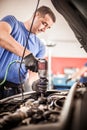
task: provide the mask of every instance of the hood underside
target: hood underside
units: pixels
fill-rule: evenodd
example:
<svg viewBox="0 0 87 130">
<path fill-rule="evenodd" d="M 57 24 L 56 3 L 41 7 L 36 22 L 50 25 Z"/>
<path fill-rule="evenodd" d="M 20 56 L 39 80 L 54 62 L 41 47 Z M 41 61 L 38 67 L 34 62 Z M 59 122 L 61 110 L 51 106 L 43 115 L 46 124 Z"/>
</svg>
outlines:
<svg viewBox="0 0 87 130">
<path fill-rule="evenodd" d="M 52 3 L 56 9 L 65 19 L 66 20 L 73 31 L 76 37 L 81 44 L 81 48 L 85 48 L 84 49 L 87 53 L 87 0 L 51 0 Z"/>
</svg>

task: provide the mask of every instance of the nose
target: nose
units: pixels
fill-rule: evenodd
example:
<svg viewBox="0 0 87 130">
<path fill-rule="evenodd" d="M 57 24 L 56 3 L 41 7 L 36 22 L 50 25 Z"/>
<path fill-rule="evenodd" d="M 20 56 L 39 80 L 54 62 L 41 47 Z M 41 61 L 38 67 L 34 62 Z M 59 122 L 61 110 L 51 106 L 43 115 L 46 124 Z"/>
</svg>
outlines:
<svg viewBox="0 0 87 130">
<path fill-rule="evenodd" d="M 47 31 L 45 29 L 41 29 L 42 33 L 43 32 Z"/>
<path fill-rule="evenodd" d="M 45 32 L 47 28 L 45 27 L 44 26 L 41 30 L 43 31 L 41 32 Z"/>
</svg>

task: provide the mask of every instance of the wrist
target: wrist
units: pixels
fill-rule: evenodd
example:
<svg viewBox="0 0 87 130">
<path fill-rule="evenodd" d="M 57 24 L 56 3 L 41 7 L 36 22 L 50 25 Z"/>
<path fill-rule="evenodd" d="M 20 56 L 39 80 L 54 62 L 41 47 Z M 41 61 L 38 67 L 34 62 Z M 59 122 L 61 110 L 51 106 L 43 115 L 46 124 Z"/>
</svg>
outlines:
<svg viewBox="0 0 87 130">
<path fill-rule="evenodd" d="M 33 54 L 29 51 L 25 51 L 24 57 L 29 56 L 27 55 Z"/>
</svg>

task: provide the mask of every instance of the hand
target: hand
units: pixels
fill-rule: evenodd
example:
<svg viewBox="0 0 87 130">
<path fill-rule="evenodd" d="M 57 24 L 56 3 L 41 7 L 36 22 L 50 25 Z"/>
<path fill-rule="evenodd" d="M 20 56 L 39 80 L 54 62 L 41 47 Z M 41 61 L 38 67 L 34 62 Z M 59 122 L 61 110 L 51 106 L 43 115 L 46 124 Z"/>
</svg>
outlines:
<svg viewBox="0 0 87 130">
<path fill-rule="evenodd" d="M 68 78 L 66 81 L 66 85 L 71 79 L 72 81 L 72 78 Z"/>
<path fill-rule="evenodd" d="M 33 82 L 32 86 L 32 90 L 37 92 L 44 93 L 47 89 L 48 85 L 48 81 L 45 77 L 44 79 L 39 79 Z"/>
<path fill-rule="evenodd" d="M 38 72 L 38 60 L 34 57 L 32 53 L 24 57 L 24 63 L 27 69 L 28 69 L 34 72 Z"/>
</svg>

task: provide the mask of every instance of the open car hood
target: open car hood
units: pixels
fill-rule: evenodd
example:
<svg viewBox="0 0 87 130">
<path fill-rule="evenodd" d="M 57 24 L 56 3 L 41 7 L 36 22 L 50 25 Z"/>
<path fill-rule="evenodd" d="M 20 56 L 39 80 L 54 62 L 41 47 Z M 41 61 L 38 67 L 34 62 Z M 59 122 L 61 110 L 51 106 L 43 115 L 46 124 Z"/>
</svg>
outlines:
<svg viewBox="0 0 87 130">
<path fill-rule="evenodd" d="M 84 49 L 87 53 L 87 0 L 51 0 L 52 3 L 56 9 L 65 19 L 68 23 L 71 28 L 75 34 L 76 37 L 81 44 L 82 46 L 80 47 L 84 48 Z"/>
</svg>

